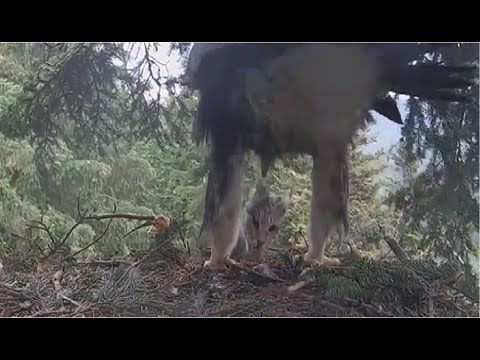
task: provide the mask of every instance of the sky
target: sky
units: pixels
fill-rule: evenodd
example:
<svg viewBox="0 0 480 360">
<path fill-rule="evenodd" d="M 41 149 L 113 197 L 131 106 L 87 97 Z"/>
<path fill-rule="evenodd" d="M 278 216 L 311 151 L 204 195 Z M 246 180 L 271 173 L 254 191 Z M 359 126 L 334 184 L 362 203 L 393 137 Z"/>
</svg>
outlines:
<svg viewBox="0 0 480 360">
<path fill-rule="evenodd" d="M 369 129 L 369 133 L 376 135 L 377 141 L 370 144 L 365 147 L 365 151 L 369 153 L 374 153 L 379 150 L 383 150 L 387 151 L 390 147 L 398 143 L 401 137 L 401 130 L 402 126 L 393 122 L 381 115 L 373 112 L 373 116 L 375 120 L 375 124 L 371 125 Z M 398 105 L 402 119 L 404 119 L 406 115 L 406 102 L 405 98 L 401 97 L 398 101 Z"/>
</svg>

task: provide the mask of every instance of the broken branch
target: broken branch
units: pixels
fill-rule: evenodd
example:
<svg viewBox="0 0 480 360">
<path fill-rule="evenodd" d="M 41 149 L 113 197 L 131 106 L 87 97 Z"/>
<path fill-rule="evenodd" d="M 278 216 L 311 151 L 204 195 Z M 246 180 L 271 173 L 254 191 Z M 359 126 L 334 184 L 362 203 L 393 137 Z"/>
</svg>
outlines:
<svg viewBox="0 0 480 360">
<path fill-rule="evenodd" d="M 111 213 L 109 214 L 103 214 L 86 216 L 84 219 L 87 220 L 100 220 L 118 218 L 137 220 L 141 220 L 152 221 L 154 220 L 155 216 L 150 216 L 140 215 L 128 213 Z"/>
</svg>

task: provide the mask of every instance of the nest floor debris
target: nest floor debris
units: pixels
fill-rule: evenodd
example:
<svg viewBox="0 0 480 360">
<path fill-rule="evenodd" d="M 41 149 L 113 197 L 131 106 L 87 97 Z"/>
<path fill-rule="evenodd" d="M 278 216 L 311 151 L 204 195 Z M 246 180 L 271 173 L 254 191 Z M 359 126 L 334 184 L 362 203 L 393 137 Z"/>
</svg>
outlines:
<svg viewBox="0 0 480 360">
<path fill-rule="evenodd" d="M 292 252 L 278 252 L 268 258 L 263 266 L 252 264 L 240 264 L 225 272 L 215 273 L 203 268 L 201 259 L 192 260 L 182 248 L 169 243 L 161 251 L 151 252 L 140 261 L 130 263 L 123 261 L 89 261 L 42 265 L 41 272 L 5 265 L 0 276 L 0 317 L 107 317 L 121 316 L 136 317 L 373 317 L 403 316 L 414 317 L 478 317 L 478 279 L 471 279 L 453 264 L 436 265 L 426 261 L 392 262 L 375 262 L 352 256 L 344 258 L 342 266 L 305 271 L 296 263 Z"/>
</svg>

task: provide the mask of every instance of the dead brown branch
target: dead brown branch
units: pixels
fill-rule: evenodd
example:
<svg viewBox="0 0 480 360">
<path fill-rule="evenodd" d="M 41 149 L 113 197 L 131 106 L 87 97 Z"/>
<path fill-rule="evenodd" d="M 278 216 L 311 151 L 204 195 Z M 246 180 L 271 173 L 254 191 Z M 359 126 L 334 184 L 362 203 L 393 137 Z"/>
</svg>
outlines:
<svg viewBox="0 0 480 360">
<path fill-rule="evenodd" d="M 156 216 L 148 216 L 135 214 L 127 213 L 109 213 L 105 214 L 91 215 L 85 217 L 84 219 L 87 220 L 93 220 L 118 219 L 120 218 L 123 219 L 140 220 L 153 221 L 155 217 Z"/>
<path fill-rule="evenodd" d="M 14 288 L 13 286 L 7 284 L 1 283 L 0 284 L 0 288 L 4 289 L 0 291 L 11 297 L 19 299 L 17 300 L 26 301 L 31 300 L 31 297 L 28 296 L 23 293 L 21 289 Z"/>
<path fill-rule="evenodd" d="M 385 235 L 385 240 L 386 242 L 397 257 L 400 261 L 405 261 L 409 259 L 408 255 L 398 243 L 395 239 L 392 238 L 387 235 L 386 237 Z"/>
<path fill-rule="evenodd" d="M 393 237 L 386 233 L 386 232 L 382 224 L 378 223 L 378 227 L 380 231 L 384 236 L 384 241 L 388 244 L 390 248 L 400 261 L 405 261 L 409 259 L 408 255 L 405 251 Z"/>
<path fill-rule="evenodd" d="M 147 221 L 139 225 L 122 236 L 122 238 L 124 238 L 128 236 L 134 232 L 144 227 L 151 225 L 151 221 Z"/>
<path fill-rule="evenodd" d="M 49 311 L 42 311 L 34 314 L 29 317 L 49 317 L 55 315 L 61 315 L 67 313 L 67 310 L 63 308 L 62 309 Z"/>
<path fill-rule="evenodd" d="M 82 224 L 86 221 L 91 220 L 99 221 L 109 219 L 109 221 L 104 231 L 91 242 L 74 253 L 63 258 L 62 262 L 69 260 L 98 243 L 107 233 L 112 223 L 113 219 L 119 219 L 142 220 L 146 222 L 127 233 L 124 237 L 143 227 L 153 224 L 156 219 L 161 218 L 168 218 L 162 215 L 158 216 L 150 216 L 127 213 L 116 213 L 117 206 L 115 202 L 111 213 L 101 214 L 88 214 L 88 209 L 84 211 L 81 211 L 80 200 L 80 192 L 77 197 L 77 208 L 78 220 L 58 241 L 54 236 L 50 230 L 50 225 L 46 225 L 43 221 L 43 217 L 38 221 L 33 221 L 36 225 L 31 224 L 29 227 L 46 232 L 50 239 L 51 243 L 49 246 L 50 250 L 46 252 L 35 242 L 41 254 L 45 259 L 52 257 L 58 250 L 64 246 L 74 231 Z"/>
</svg>

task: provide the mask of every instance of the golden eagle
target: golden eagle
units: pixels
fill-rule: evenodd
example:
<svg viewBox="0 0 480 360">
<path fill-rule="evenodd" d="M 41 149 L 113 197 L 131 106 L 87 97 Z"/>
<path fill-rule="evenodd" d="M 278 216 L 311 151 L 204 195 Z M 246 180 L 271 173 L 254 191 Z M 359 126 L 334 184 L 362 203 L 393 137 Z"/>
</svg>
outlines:
<svg viewBox="0 0 480 360">
<path fill-rule="evenodd" d="M 244 156 L 251 149 L 261 158 L 263 176 L 275 157 L 288 153 L 311 155 L 313 159 L 312 184 L 312 198 L 309 229 L 309 248 L 303 259 L 308 263 L 319 265 L 337 264 L 338 260 L 324 256 L 327 236 L 332 228 L 345 215 L 345 192 L 348 176 L 345 172 L 347 146 L 371 109 L 400 124 L 402 120 L 395 101 L 389 94 L 393 92 L 432 100 L 465 101 L 459 90 L 473 85 L 473 72 L 477 68 L 470 66 L 454 66 L 421 61 L 425 55 L 452 44 L 414 44 L 246 43 L 195 43 L 190 51 L 186 74 L 189 86 L 200 94 L 195 125 L 197 133 L 211 144 L 210 167 L 202 231 L 207 231 L 213 245 L 210 259 L 204 265 L 216 269 L 224 267 L 238 239 L 243 192 Z"/>
</svg>

